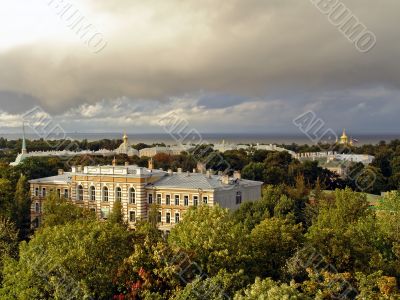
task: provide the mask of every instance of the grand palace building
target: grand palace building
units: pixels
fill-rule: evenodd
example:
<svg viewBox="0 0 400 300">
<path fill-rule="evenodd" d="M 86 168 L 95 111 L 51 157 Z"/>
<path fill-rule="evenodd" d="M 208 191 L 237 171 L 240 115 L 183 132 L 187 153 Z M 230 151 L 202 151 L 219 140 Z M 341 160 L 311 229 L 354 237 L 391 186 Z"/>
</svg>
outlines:
<svg viewBox="0 0 400 300">
<path fill-rule="evenodd" d="M 102 166 L 72 167 L 71 173 L 60 170 L 58 176 L 30 180 L 30 192 L 32 201 L 31 210 L 31 220 L 35 227 L 40 226 L 45 198 L 49 193 L 53 193 L 68 200 L 77 205 L 93 211 L 101 219 L 107 219 L 116 201 L 121 201 L 124 219 L 133 229 L 137 220 L 148 220 L 151 204 L 157 204 L 159 229 L 167 232 L 184 217 L 185 212 L 190 206 L 207 205 L 211 206 L 218 205 L 225 208 L 236 209 L 242 202 L 259 200 L 261 196 L 261 190 L 262 182 L 246 180 L 242 179 L 239 172 L 235 172 L 233 176 L 213 174 L 213 171 L 195 170 L 191 172 L 184 172 L 180 169 L 176 172 L 153 169 L 151 160 L 148 168 L 139 167 L 135 165 L 118 166 L 114 163 L 108 166 Z"/>
</svg>

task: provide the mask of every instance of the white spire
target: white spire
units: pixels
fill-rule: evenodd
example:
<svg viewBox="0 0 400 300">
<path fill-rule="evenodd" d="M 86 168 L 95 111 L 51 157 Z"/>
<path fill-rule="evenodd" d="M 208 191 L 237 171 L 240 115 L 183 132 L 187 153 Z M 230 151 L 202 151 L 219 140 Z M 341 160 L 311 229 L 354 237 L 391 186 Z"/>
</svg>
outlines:
<svg viewBox="0 0 400 300">
<path fill-rule="evenodd" d="M 25 133 L 24 121 L 22 125 L 23 132 L 22 147 L 21 153 L 23 154 L 27 154 L 26 144 Z"/>
</svg>

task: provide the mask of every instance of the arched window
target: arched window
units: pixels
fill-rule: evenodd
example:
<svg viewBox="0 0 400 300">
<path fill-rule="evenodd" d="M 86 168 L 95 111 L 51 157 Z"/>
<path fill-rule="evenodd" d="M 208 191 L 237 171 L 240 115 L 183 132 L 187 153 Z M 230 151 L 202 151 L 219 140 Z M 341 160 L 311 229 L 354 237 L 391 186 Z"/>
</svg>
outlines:
<svg viewBox="0 0 400 300">
<path fill-rule="evenodd" d="M 130 188 L 129 191 L 129 203 L 131 204 L 135 204 L 136 200 L 136 193 L 134 188 Z"/>
<path fill-rule="evenodd" d="M 35 211 L 36 213 L 40 213 L 40 204 L 36 202 L 35 205 Z"/>
<path fill-rule="evenodd" d="M 83 201 L 83 189 L 82 185 L 78 185 L 77 190 L 77 200 L 79 201 Z"/>
<path fill-rule="evenodd" d="M 108 202 L 109 198 L 109 192 L 107 187 L 103 187 L 102 195 L 102 199 L 104 202 Z"/>
<path fill-rule="evenodd" d="M 179 213 L 175 213 L 175 223 L 179 223 L 180 221 L 180 217 Z"/>
<path fill-rule="evenodd" d="M 117 187 L 116 190 L 116 201 L 121 201 L 122 199 L 122 191 L 120 187 Z"/>
<path fill-rule="evenodd" d="M 91 186 L 90 189 L 90 200 L 92 201 L 96 201 L 96 190 L 94 186 Z"/>
</svg>

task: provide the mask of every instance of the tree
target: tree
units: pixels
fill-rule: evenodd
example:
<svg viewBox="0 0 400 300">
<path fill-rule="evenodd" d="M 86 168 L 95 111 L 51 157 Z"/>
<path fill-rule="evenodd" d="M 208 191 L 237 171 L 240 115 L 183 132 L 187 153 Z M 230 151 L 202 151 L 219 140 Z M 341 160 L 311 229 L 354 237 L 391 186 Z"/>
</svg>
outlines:
<svg viewBox="0 0 400 300">
<path fill-rule="evenodd" d="M 13 189 L 12 184 L 8 179 L 0 178 L 0 215 L 4 217 L 11 218 L 14 216 L 14 210 L 13 212 L 14 207 L 13 198 Z"/>
<path fill-rule="evenodd" d="M 250 240 L 251 258 L 247 265 L 250 267 L 248 272 L 254 276 L 279 278 L 282 273 L 281 271 L 285 264 L 287 259 L 293 255 L 296 250 L 301 244 L 303 240 L 302 227 L 303 226 L 295 224 L 287 219 L 282 219 L 273 217 L 275 218 L 268 218 L 263 221 L 253 229 L 250 235 Z"/>
<path fill-rule="evenodd" d="M 87 209 L 79 207 L 76 205 L 67 201 L 66 199 L 60 198 L 54 193 L 50 193 L 44 201 L 44 204 L 42 224 L 43 227 L 49 227 L 68 224 L 69 223 L 81 220 L 81 221 L 94 220 L 95 218 L 95 214 Z"/>
<path fill-rule="evenodd" d="M 28 189 L 28 185 L 25 176 L 21 174 L 16 186 L 14 200 L 15 198 L 15 203 L 16 225 L 19 230 L 20 236 L 21 239 L 25 239 L 28 237 L 30 230 L 30 208 L 31 202 L 29 196 Z"/>
<path fill-rule="evenodd" d="M 339 272 L 343 272 L 356 270 L 361 271 L 369 271 L 371 266 L 378 263 L 379 252 L 376 246 L 377 241 L 379 241 L 378 230 L 373 213 L 369 208 L 369 204 L 364 193 L 353 192 L 349 189 L 335 191 L 335 198 L 333 202 L 322 203 L 318 217 L 311 227 L 306 235 L 309 246 L 313 248 L 335 266 Z M 376 260 L 374 264 L 370 263 L 372 259 Z"/>
<path fill-rule="evenodd" d="M 37 232 L 29 243 L 22 242 L 20 249 L 20 256 L 18 260 L 10 259 L 5 263 L 3 286 L 0 292 L 0 298 L 5 299 L 85 299 L 89 298 L 98 299 L 110 299 L 117 289 L 113 283 L 119 267 L 132 251 L 132 244 L 131 233 L 118 226 L 105 222 L 93 221 L 91 222 L 77 222 L 59 226 L 43 228 Z"/>
<path fill-rule="evenodd" d="M 264 179 L 264 171 L 265 167 L 263 163 L 257 163 L 251 162 L 251 163 L 245 166 L 242 171 L 242 177 L 245 179 L 263 181 Z"/>
<path fill-rule="evenodd" d="M 3 269 L 4 261 L 9 258 L 16 258 L 18 254 L 18 232 L 16 228 L 14 223 L 13 223 L 8 219 L 0 216 L 0 270 L 4 270 Z M 0 279 L 2 279 L 2 275 L 1 277 Z M 0 274 L 3 272 L 1 271 Z"/>
<path fill-rule="evenodd" d="M 198 263 L 201 268 L 211 276 L 217 274 L 221 269 L 225 269 L 229 272 L 234 272 L 243 267 L 243 257 L 245 256 L 247 239 L 242 226 L 234 223 L 230 216 L 228 211 L 218 206 L 212 207 L 203 205 L 196 208 L 191 208 L 186 212 L 182 221 L 172 229 L 168 239 L 172 247 L 180 248 L 193 256 L 193 260 Z"/>
<path fill-rule="evenodd" d="M 114 203 L 112 211 L 108 219 L 108 222 L 115 224 L 125 225 L 122 209 L 122 205 L 121 201 L 116 200 Z"/>
<path fill-rule="evenodd" d="M 133 252 L 130 256 L 119 269 L 118 276 L 116 280 L 119 284 L 119 296 L 123 294 L 124 299 L 170 299 L 175 291 L 191 279 L 187 276 L 193 275 L 190 266 L 190 258 L 187 253 L 179 249 L 172 249 L 159 233 L 155 236 L 156 230 L 147 222 L 140 222 L 134 234 L 134 239 L 135 243 Z"/>
<path fill-rule="evenodd" d="M 187 300 L 185 299 L 200 300 L 206 299 L 221 300 L 229 299 L 234 295 L 235 291 L 245 284 L 242 272 L 240 272 L 233 274 L 226 273 L 225 271 L 220 271 L 217 275 L 213 277 L 209 277 L 203 276 L 203 279 L 199 276 L 193 281 L 187 284 L 185 288 L 181 291 L 177 293 L 173 300 Z"/>
<path fill-rule="evenodd" d="M 268 185 L 263 188 L 263 194 L 262 198 L 258 201 L 252 202 L 244 202 L 237 210 L 232 213 L 232 216 L 235 222 L 243 224 L 249 232 L 259 223 L 266 218 L 274 215 L 275 209 L 284 193 L 284 186 L 276 186 Z"/>
<path fill-rule="evenodd" d="M 237 293 L 234 298 L 234 300 L 257 300 L 261 299 L 270 300 L 279 300 L 283 299 L 290 300 L 312 300 L 298 290 L 298 285 L 291 283 L 290 285 L 283 283 L 276 282 L 269 278 L 262 280 L 259 278 L 257 278 L 254 284 L 249 287 L 242 292 Z"/>
<path fill-rule="evenodd" d="M 397 281 L 395 277 L 383 276 L 382 271 L 381 271 L 368 275 L 361 273 L 357 273 L 356 276 L 358 283 L 358 288 L 359 294 L 357 299 L 369 299 L 373 300 L 388 299 L 400 299 L 400 292 L 397 285 Z"/>
</svg>

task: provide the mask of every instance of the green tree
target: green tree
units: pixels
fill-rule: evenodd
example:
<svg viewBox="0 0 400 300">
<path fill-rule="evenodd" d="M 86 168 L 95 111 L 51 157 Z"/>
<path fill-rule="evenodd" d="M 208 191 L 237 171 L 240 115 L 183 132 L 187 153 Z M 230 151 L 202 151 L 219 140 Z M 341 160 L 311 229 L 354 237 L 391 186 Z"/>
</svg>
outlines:
<svg viewBox="0 0 400 300">
<path fill-rule="evenodd" d="M 242 171 L 242 177 L 245 179 L 263 181 L 264 179 L 264 173 L 265 167 L 263 163 L 257 163 L 251 162 L 251 163 L 245 166 Z"/>
<path fill-rule="evenodd" d="M 247 265 L 249 268 L 249 272 L 254 276 L 279 278 L 287 259 L 293 255 L 297 248 L 301 246 L 303 240 L 302 227 L 303 226 L 295 224 L 291 221 L 273 217 L 275 218 L 268 218 L 263 221 L 253 229 L 250 235 L 250 244 L 251 258 Z"/>
<path fill-rule="evenodd" d="M 29 197 L 28 186 L 25 176 L 21 174 L 16 186 L 14 200 L 15 198 L 15 207 L 16 221 L 16 225 L 19 230 L 21 240 L 22 239 L 26 239 L 30 232 L 30 222 L 31 224 L 30 215 L 30 208 L 31 202 Z"/>
<path fill-rule="evenodd" d="M 18 254 L 18 232 L 16 228 L 14 223 L 13 223 L 8 219 L 0 216 L 0 269 L 2 274 L 4 262 L 5 259 L 12 258 L 16 258 Z M 0 280 L 3 277 L 1 276 Z"/>
<path fill-rule="evenodd" d="M 284 192 L 284 186 L 276 186 L 268 185 L 263 188 L 262 194 L 263 193 L 262 199 L 258 201 L 252 202 L 244 202 L 237 210 L 232 213 L 232 216 L 235 222 L 243 224 L 248 231 L 250 231 L 259 223 L 266 218 L 274 215 L 275 209 L 279 202 Z"/>
<path fill-rule="evenodd" d="M 242 227 L 234 222 L 230 217 L 228 210 L 222 208 L 218 206 L 212 207 L 203 205 L 196 208 L 191 208 L 186 212 L 182 221 L 172 229 L 168 240 L 173 247 L 179 248 L 192 255 L 195 262 L 197 262 L 204 271 L 211 276 L 217 274 L 221 269 L 225 269 L 229 272 L 234 272 L 243 267 L 243 258 L 246 254 L 246 246 L 247 241 L 246 236 Z"/>
<path fill-rule="evenodd" d="M 339 272 L 369 270 L 371 266 L 371 260 L 375 259 L 375 264 L 378 264 L 379 253 L 376 248 L 376 244 L 379 239 L 378 233 L 378 229 L 373 212 L 369 209 L 369 205 L 365 194 L 353 192 L 349 189 L 344 190 L 335 190 L 335 201 L 322 204 L 317 220 L 313 224 L 306 235 L 309 245 L 314 248 L 339 270 Z"/>
<path fill-rule="evenodd" d="M 115 224 L 125 225 L 122 209 L 122 205 L 121 201 L 115 201 L 113 207 L 111 214 L 109 215 L 108 222 Z"/>
<path fill-rule="evenodd" d="M 23 242 L 20 248 L 20 255 L 18 260 L 9 259 L 5 264 L 3 286 L 0 292 L 1 299 L 67 299 L 86 299 L 90 297 L 96 299 L 110 299 L 116 291 L 113 282 L 117 275 L 118 268 L 132 251 L 131 233 L 117 225 L 96 221 L 91 222 L 77 222 L 59 226 L 43 228 L 37 232 L 29 243 Z"/>
<path fill-rule="evenodd" d="M 119 295 L 124 295 L 125 299 L 170 299 L 176 290 L 180 288 L 190 279 L 185 275 L 191 275 L 191 270 L 184 272 L 187 266 L 190 266 L 190 258 L 186 253 L 179 249 L 172 249 L 161 235 L 155 236 L 154 228 L 150 226 L 148 222 L 142 222 L 138 227 L 134 234 L 134 239 L 135 243 L 133 252 L 128 259 L 125 260 L 123 264 L 119 269 L 117 281 L 119 284 Z"/>
<path fill-rule="evenodd" d="M 400 299 L 400 292 L 397 285 L 397 281 L 395 277 L 383 276 L 381 270 L 372 274 L 368 275 L 361 273 L 357 273 L 356 275 L 358 286 L 359 295 L 358 295 L 357 299 L 368 299 L 372 300 L 391 299 Z"/>
<path fill-rule="evenodd" d="M 54 226 L 63 225 L 80 220 L 85 221 L 90 219 L 93 220 L 95 219 L 95 214 L 87 209 L 79 207 L 63 198 L 59 198 L 55 193 L 50 193 L 44 201 L 44 204 L 42 224 L 43 227 L 50 227 Z"/>
<path fill-rule="evenodd" d="M 200 275 L 193 281 L 187 284 L 185 288 L 181 291 L 177 293 L 173 300 L 184 300 L 188 299 L 197 300 L 207 299 L 220 300 L 225 300 L 234 295 L 235 291 L 245 284 L 242 273 L 240 272 L 233 274 L 226 273 L 225 271 L 220 271 L 216 276 L 212 277 L 201 278 Z"/>
<path fill-rule="evenodd" d="M 8 179 L 0 178 L 0 215 L 4 217 L 12 218 L 14 215 L 14 209 L 13 192 L 13 188 L 12 184 Z"/>
<path fill-rule="evenodd" d="M 257 278 L 254 284 L 249 287 L 242 292 L 237 293 L 234 298 L 234 300 L 258 300 L 262 299 L 269 300 L 279 300 L 283 299 L 290 300 L 312 300 L 309 298 L 300 292 L 299 292 L 297 284 L 291 283 L 290 285 L 283 283 L 276 282 L 269 278 L 262 280 L 259 278 Z"/>
</svg>

